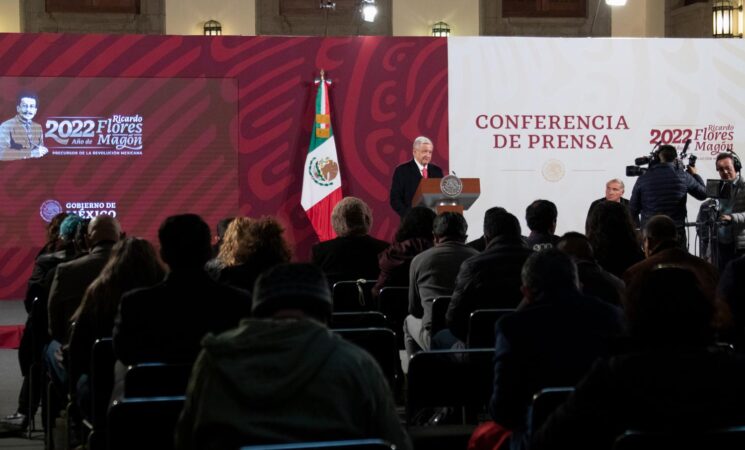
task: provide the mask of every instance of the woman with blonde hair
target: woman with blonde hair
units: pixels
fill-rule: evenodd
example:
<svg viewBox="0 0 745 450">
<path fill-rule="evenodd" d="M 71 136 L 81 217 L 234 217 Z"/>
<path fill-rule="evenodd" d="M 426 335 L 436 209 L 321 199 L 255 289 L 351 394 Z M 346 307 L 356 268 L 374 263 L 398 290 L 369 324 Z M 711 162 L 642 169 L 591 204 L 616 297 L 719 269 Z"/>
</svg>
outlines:
<svg viewBox="0 0 745 450">
<path fill-rule="evenodd" d="M 217 257 L 222 267 L 217 277 L 217 281 L 249 291 L 253 291 L 253 285 L 257 277 L 264 271 L 278 264 L 289 262 L 291 257 L 290 247 L 284 238 L 284 229 L 277 219 L 269 216 L 264 216 L 257 219 L 242 217 L 235 218 L 227 228 L 220 251 Z"/>
</svg>

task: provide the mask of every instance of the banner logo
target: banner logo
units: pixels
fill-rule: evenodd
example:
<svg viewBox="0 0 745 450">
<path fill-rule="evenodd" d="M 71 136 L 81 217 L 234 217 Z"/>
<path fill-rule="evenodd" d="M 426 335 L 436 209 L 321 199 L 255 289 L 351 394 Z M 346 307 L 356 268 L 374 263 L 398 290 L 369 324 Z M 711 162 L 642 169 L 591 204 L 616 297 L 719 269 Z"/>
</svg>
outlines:
<svg viewBox="0 0 745 450">
<path fill-rule="evenodd" d="M 60 202 L 51 199 L 43 202 L 40 208 L 40 215 L 45 222 L 50 222 L 55 215 L 64 212 L 77 215 L 84 219 L 92 219 L 99 215 L 109 215 L 113 217 L 117 217 L 117 206 L 116 202 L 65 202 L 64 209 Z"/>
<path fill-rule="evenodd" d="M 458 197 L 461 193 L 463 188 L 463 184 L 461 180 L 456 176 L 451 174 L 446 176 L 441 179 L 440 184 L 440 188 L 442 193 L 447 196 L 453 198 Z"/>
<path fill-rule="evenodd" d="M 62 205 L 56 200 L 51 199 L 45 201 L 41 204 L 40 211 L 40 215 L 42 219 L 46 222 L 50 222 L 59 213 L 63 212 Z"/>
<path fill-rule="evenodd" d="M 328 157 L 321 159 L 313 157 L 310 161 L 308 171 L 311 178 L 316 184 L 323 186 L 331 186 L 339 171 L 338 163 Z"/>
<path fill-rule="evenodd" d="M 115 114 L 108 117 L 85 117 L 69 116 L 49 117 L 45 123 L 45 136 L 58 144 L 48 147 L 54 155 L 78 155 L 87 156 L 96 155 L 113 156 L 122 155 L 126 156 L 137 155 L 142 155 L 143 143 L 143 129 L 144 125 L 142 116 L 138 114 L 132 115 L 123 115 Z"/>
<path fill-rule="evenodd" d="M 560 160 L 556 159 L 550 159 L 545 162 L 542 168 L 542 174 L 545 180 L 552 182 L 557 182 L 564 178 L 566 171 L 564 165 Z"/>
</svg>

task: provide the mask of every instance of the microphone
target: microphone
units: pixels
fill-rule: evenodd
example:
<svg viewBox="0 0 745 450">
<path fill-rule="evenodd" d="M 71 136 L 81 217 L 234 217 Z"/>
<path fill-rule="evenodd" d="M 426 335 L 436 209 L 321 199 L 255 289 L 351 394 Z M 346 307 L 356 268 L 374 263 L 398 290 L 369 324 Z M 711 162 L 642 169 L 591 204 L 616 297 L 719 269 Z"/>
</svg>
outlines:
<svg viewBox="0 0 745 450">
<path fill-rule="evenodd" d="M 692 141 L 690 138 L 686 140 L 685 144 L 681 153 L 681 157 L 684 157 L 687 153 L 687 151 Z"/>
</svg>

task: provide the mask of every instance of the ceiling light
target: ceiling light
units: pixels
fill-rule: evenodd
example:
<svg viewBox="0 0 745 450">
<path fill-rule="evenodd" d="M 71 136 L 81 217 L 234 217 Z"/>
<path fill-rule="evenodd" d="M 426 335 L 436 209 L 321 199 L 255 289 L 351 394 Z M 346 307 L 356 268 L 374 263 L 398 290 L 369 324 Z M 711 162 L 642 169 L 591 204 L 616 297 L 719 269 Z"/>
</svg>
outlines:
<svg viewBox="0 0 745 450">
<path fill-rule="evenodd" d="M 361 12 L 363 20 L 367 22 L 374 22 L 376 16 L 378 12 L 378 8 L 375 4 L 375 0 L 362 0 Z"/>
</svg>

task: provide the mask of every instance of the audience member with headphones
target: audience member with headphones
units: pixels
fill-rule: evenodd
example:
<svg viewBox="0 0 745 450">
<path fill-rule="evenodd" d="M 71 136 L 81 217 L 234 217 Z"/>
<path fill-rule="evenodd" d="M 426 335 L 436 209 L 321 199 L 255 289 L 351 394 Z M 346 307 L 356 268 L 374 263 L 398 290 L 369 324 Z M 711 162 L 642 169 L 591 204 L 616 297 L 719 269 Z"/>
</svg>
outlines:
<svg viewBox="0 0 745 450">
<path fill-rule="evenodd" d="M 719 219 L 726 224 L 719 227 L 718 232 L 719 257 L 718 264 L 720 270 L 724 268 L 727 262 L 745 253 L 745 183 L 740 174 L 742 166 L 739 157 L 733 152 L 721 152 L 716 159 L 716 169 L 721 179 L 726 182 L 732 184 L 731 195 L 727 198 L 721 198 L 719 206 L 720 214 Z"/>
</svg>

